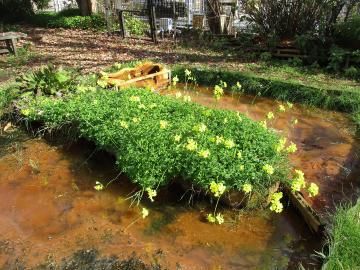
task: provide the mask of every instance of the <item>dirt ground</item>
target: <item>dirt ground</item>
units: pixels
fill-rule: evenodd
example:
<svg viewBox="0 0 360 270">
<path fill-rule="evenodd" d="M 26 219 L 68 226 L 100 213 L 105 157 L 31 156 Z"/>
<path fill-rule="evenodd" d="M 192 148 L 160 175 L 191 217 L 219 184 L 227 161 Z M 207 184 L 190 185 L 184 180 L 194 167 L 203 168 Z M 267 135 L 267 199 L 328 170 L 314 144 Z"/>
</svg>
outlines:
<svg viewBox="0 0 360 270">
<path fill-rule="evenodd" d="M 190 48 L 185 48 L 175 43 L 173 39 L 169 38 L 162 40 L 156 45 L 148 38 L 129 38 L 123 39 L 116 35 L 108 35 L 104 33 L 86 30 L 51 29 L 28 27 L 24 27 L 23 31 L 29 36 L 21 41 L 19 45 L 29 42 L 31 42 L 30 51 L 35 52 L 38 57 L 20 69 L 22 70 L 49 62 L 59 65 L 67 66 L 78 67 L 85 73 L 97 71 L 114 63 L 134 60 L 155 59 L 168 64 L 181 63 L 195 63 L 219 66 L 217 65 L 236 66 L 241 68 L 241 64 L 231 59 L 222 53 L 217 53 L 213 51 Z M 6 55 L 0 55 L 0 67 L 3 66 L 10 72 L 10 76 L 19 72 L 19 67 L 10 67 L 6 65 Z"/>
</svg>

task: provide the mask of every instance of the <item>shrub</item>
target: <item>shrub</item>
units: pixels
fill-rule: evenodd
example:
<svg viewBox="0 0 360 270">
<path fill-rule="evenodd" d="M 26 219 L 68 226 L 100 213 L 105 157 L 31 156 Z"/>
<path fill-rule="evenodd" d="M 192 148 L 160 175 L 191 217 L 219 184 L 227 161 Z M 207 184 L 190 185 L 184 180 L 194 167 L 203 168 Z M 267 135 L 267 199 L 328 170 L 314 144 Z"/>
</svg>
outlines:
<svg viewBox="0 0 360 270">
<path fill-rule="evenodd" d="M 360 15 L 354 15 L 354 16 L 350 18 L 346 21 L 336 24 L 334 33 L 336 40 L 338 44 L 347 48 L 352 49 L 360 48 Z"/>
<path fill-rule="evenodd" d="M 133 16 L 134 15 L 125 14 L 125 29 L 132 35 L 142 36 L 149 27 L 149 24 L 140 19 Z"/>
<path fill-rule="evenodd" d="M 260 54 L 260 60 L 266 62 L 270 61 L 272 57 L 271 53 L 269 52 L 264 52 Z"/>
<path fill-rule="evenodd" d="M 37 95 L 54 95 L 65 94 L 75 89 L 75 78 L 76 74 L 73 70 L 60 68 L 58 69 L 51 65 L 41 67 L 39 70 L 33 72 L 29 72 L 25 74 L 18 80 L 20 84 L 20 89 L 22 93 L 31 93 Z"/>
<path fill-rule="evenodd" d="M 0 2 L 0 21 L 11 22 L 21 21 L 34 14 L 33 12 L 32 5 L 30 0 L 3 0 L 1 1 Z"/>
<path fill-rule="evenodd" d="M 350 53 L 342 48 L 336 46 L 332 46 L 331 51 L 330 49 L 329 63 L 327 67 L 330 70 L 336 72 L 338 72 L 342 70 L 345 60 L 346 54 Z"/>
<path fill-rule="evenodd" d="M 325 0 L 312 1 L 294 0 L 261 0 L 257 1 L 249 0 L 241 0 L 240 3 L 249 21 L 254 24 L 258 33 L 264 37 L 270 37 L 275 36 L 279 38 L 290 38 L 296 35 L 303 34 L 307 32 L 315 32 L 315 30 L 322 30 L 322 25 L 333 10 L 334 0 L 333 2 Z"/>
<path fill-rule="evenodd" d="M 360 70 L 353 66 L 350 67 L 344 70 L 344 72 L 345 76 L 351 79 L 359 79 L 360 77 Z"/>
<path fill-rule="evenodd" d="M 40 12 L 33 16 L 29 19 L 32 24 L 43 27 L 61 28 L 72 29 L 93 29 L 100 30 L 105 28 L 106 24 L 104 19 L 100 14 L 96 14 L 89 16 L 74 16 L 72 15 L 77 14 L 78 10 L 70 10 L 68 11 L 64 11 L 59 13 L 51 12 Z"/>
<path fill-rule="evenodd" d="M 227 188 L 241 190 L 244 184 L 251 184 L 255 192 L 262 196 L 266 196 L 268 188 L 277 182 L 286 183 L 289 170 L 289 166 L 286 153 L 276 151 L 280 139 L 277 134 L 241 114 L 229 111 L 210 109 L 193 103 L 181 101 L 171 97 L 162 96 L 143 89 L 136 89 L 132 88 L 120 91 L 111 91 L 107 90 L 93 91 L 72 95 L 62 99 L 56 99 L 45 97 L 38 97 L 23 105 L 22 113 L 29 121 L 40 120 L 53 127 L 58 127 L 65 123 L 73 123 L 77 126 L 81 136 L 97 143 L 101 147 L 111 151 L 116 155 L 119 168 L 143 188 L 156 188 L 167 184 L 177 176 L 181 176 L 192 184 L 207 189 L 212 181 L 223 182 Z"/>
</svg>

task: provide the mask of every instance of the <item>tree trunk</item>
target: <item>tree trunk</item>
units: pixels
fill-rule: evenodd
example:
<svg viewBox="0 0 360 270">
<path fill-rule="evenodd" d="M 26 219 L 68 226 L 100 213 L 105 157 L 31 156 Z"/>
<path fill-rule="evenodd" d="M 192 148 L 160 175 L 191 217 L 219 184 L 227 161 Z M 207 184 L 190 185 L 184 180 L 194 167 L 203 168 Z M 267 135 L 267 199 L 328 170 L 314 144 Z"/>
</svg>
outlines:
<svg viewBox="0 0 360 270">
<path fill-rule="evenodd" d="M 77 3 L 79 7 L 81 15 L 83 16 L 87 16 L 92 14 L 92 1 L 90 0 L 76 0 Z"/>
</svg>

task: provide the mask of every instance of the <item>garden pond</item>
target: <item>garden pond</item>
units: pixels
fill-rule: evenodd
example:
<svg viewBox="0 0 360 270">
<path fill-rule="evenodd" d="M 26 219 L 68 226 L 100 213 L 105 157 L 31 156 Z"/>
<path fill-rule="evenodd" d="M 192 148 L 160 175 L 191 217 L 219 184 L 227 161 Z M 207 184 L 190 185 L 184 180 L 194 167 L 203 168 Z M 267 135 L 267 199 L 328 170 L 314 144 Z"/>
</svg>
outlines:
<svg viewBox="0 0 360 270">
<path fill-rule="evenodd" d="M 203 215 L 213 208 L 206 199 L 200 197 L 193 200 L 176 184 L 160 192 L 155 203 L 142 202 L 140 206 L 132 205 L 128 197 L 137 187 L 117 171 L 114 157 L 102 151 L 95 151 L 93 144 L 81 140 L 73 144 L 56 142 L 52 139 L 34 138 L 14 128 L 10 128 L 0 136 L 0 196 L 2 200 L 0 207 L 0 268 L 7 269 L 20 263 L 32 267 L 50 260 L 60 260 L 81 249 L 97 249 L 101 254 L 108 255 L 115 254 L 121 258 L 130 256 L 135 252 L 146 263 L 160 264 L 163 268 L 174 269 L 296 269 L 300 261 L 306 269 L 320 269 L 320 263 L 313 255 L 316 250 L 321 251 L 322 247 L 318 236 L 312 234 L 303 220 L 290 205 L 285 205 L 284 213 L 278 214 L 260 210 L 250 212 L 221 209 L 225 219 L 223 226 L 207 223 Z M 325 218 L 334 210 L 334 203 L 357 196 L 360 186 L 355 176 L 359 168 L 357 153 L 359 145 L 355 135 L 355 128 L 346 114 L 302 107 L 294 105 L 293 109 L 276 114 L 276 119 L 267 124 L 279 130 L 291 141 L 297 144 L 298 151 L 290 157 L 292 162 L 305 173 L 306 179 L 320 185 L 320 195 L 314 198 L 305 197 L 315 210 Z M 269 111 L 275 111 L 280 103 L 269 99 L 235 94 L 226 95 L 215 103 L 210 90 L 199 87 L 195 90 L 181 91 L 183 95 L 190 95 L 193 101 L 209 106 L 239 111 L 256 120 L 263 120 Z M 100 191 L 94 189 L 96 181 L 107 181 L 117 178 L 107 189 Z M 149 209 L 150 214 L 145 219 L 141 218 L 141 207 Z M 179 90 L 162 90 L 163 95 L 175 95 Z M 295 118 L 299 121 L 294 127 L 292 123 Z"/>
</svg>

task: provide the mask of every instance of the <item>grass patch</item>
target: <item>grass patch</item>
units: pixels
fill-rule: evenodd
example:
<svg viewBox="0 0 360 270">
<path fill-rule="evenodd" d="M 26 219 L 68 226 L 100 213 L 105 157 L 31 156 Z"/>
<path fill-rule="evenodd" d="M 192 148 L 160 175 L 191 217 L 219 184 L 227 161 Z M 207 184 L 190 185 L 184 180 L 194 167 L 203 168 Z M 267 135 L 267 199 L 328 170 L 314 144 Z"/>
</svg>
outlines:
<svg viewBox="0 0 360 270">
<path fill-rule="evenodd" d="M 328 270 L 349 269 L 360 269 L 360 201 L 352 208 L 346 207 L 341 207 L 337 209 L 333 219 L 333 228 L 330 235 L 329 244 L 329 254 L 327 257 L 327 261 L 324 267 Z"/>
<path fill-rule="evenodd" d="M 230 71 L 221 69 L 193 68 L 187 68 L 191 71 L 192 76 L 196 78 L 196 82 L 201 85 L 214 86 L 220 82 L 220 80 L 227 82 L 229 88 L 234 85 L 240 82 L 242 86 L 241 91 L 248 94 L 269 97 L 285 101 L 289 101 L 317 107 L 327 109 L 335 110 L 352 113 L 358 110 L 360 105 L 360 88 L 355 91 L 342 91 L 340 87 L 338 90 L 329 90 L 321 89 L 310 86 L 294 83 L 274 78 L 270 79 L 254 76 L 241 72 Z M 186 67 L 180 66 L 175 66 L 173 74 L 179 77 L 180 81 L 185 82 L 185 71 Z"/>
<path fill-rule="evenodd" d="M 15 83 L 13 82 L 9 82 L 11 83 L 0 84 L 0 120 L 3 118 L 6 113 L 10 112 L 9 109 L 10 104 L 18 97 L 18 85 Z"/>
<path fill-rule="evenodd" d="M 116 155 L 119 168 L 144 190 L 148 188 L 156 189 L 167 184 L 176 177 L 180 176 L 194 185 L 207 189 L 212 181 L 222 182 L 230 189 L 242 190 L 245 184 L 251 184 L 254 192 L 266 197 L 268 188 L 277 182 L 288 184 L 289 165 L 286 152 L 275 150 L 279 144 L 279 135 L 265 128 L 259 123 L 251 120 L 245 116 L 231 111 L 210 109 L 193 103 L 159 95 L 143 89 L 132 88 L 122 91 L 96 90 L 70 95 L 62 99 L 56 99 L 49 97 L 37 97 L 23 104 L 22 114 L 29 121 L 42 121 L 50 128 L 57 128 L 67 123 L 71 123 L 77 126 L 81 136 L 97 143 L 101 148 L 109 150 Z"/>
<path fill-rule="evenodd" d="M 326 72 L 326 71 L 317 67 L 312 68 L 303 66 L 293 66 L 283 61 L 272 61 L 271 63 L 257 62 L 258 63 L 245 64 L 245 69 L 244 73 L 250 76 L 255 75 L 262 78 L 269 79 L 285 80 L 290 83 L 311 87 L 326 90 L 358 91 L 360 91 L 360 84 L 354 80 L 349 80 L 333 73 Z"/>
</svg>

